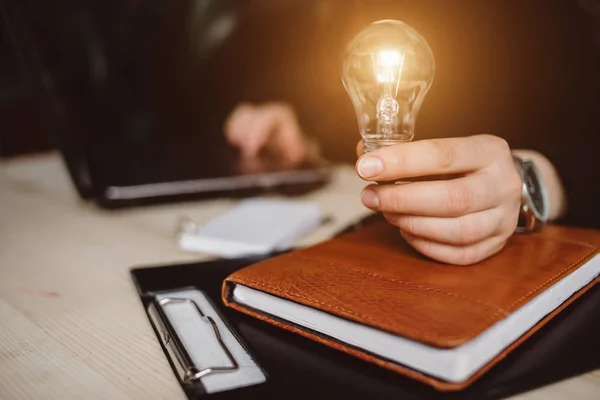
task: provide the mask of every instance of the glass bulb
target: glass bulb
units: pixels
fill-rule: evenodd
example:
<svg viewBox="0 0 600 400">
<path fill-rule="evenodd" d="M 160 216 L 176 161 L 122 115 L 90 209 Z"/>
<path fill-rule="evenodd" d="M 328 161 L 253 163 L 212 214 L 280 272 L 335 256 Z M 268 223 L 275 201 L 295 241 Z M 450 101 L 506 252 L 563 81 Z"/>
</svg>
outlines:
<svg viewBox="0 0 600 400">
<path fill-rule="evenodd" d="M 365 153 L 382 147 L 413 140 L 416 118 L 423 101 L 432 84 L 435 73 L 434 57 L 428 44 L 423 37 L 405 23 L 394 20 L 384 20 L 372 23 L 362 30 L 347 46 L 342 68 L 342 81 L 351 100 L 357 116 L 359 130 L 365 145 Z"/>
</svg>

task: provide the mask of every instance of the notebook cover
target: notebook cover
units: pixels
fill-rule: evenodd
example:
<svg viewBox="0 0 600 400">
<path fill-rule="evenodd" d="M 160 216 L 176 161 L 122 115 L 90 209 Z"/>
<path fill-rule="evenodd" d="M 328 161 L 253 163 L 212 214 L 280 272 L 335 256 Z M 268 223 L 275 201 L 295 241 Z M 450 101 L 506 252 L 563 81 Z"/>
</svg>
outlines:
<svg viewBox="0 0 600 400">
<path fill-rule="evenodd" d="M 597 279 L 578 292 L 465 382 L 457 383 L 446 382 L 366 353 L 337 341 L 269 317 L 232 302 L 229 293 L 232 283 L 237 283 L 360 323 L 440 348 L 452 348 L 469 341 L 597 254 L 600 243 L 600 232 L 559 226 L 548 226 L 539 233 L 513 236 L 500 253 L 473 266 L 455 266 L 432 261 L 413 251 L 403 240 L 396 229 L 387 223 L 381 223 L 357 232 L 350 233 L 308 248 L 286 254 L 249 266 L 229 276 L 223 283 L 222 295 L 225 305 L 326 345 L 431 385 L 439 390 L 459 390 L 468 386 L 598 281 Z"/>
</svg>

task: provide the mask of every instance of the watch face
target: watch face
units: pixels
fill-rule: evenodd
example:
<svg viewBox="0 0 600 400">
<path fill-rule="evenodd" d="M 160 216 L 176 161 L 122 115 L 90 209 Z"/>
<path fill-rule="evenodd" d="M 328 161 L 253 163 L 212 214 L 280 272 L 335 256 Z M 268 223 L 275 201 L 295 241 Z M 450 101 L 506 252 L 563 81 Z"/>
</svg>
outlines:
<svg viewBox="0 0 600 400">
<path fill-rule="evenodd" d="M 526 164 L 524 172 L 524 178 L 526 186 L 532 205 L 535 209 L 535 212 L 540 216 L 545 216 L 546 212 L 544 198 L 542 191 L 541 183 L 538 176 L 531 166 L 531 164 Z"/>
</svg>

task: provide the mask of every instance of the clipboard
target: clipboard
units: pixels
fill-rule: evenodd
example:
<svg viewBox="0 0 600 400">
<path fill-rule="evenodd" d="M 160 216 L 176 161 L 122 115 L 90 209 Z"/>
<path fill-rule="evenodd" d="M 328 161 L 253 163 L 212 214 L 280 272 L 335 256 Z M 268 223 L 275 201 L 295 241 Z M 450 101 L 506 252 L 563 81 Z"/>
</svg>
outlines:
<svg viewBox="0 0 600 400">
<path fill-rule="evenodd" d="M 173 369 L 173 379 L 178 379 L 188 399 L 242 399 L 255 398 L 316 399 L 338 397 L 346 398 L 433 399 L 499 399 L 514 395 L 600 368 L 600 293 L 600 286 L 593 288 L 553 321 L 548 324 L 479 381 L 464 391 L 453 393 L 440 393 L 424 385 L 288 332 L 224 307 L 221 300 L 221 283 L 230 273 L 269 256 L 173 265 L 132 268 L 131 275 L 151 324 L 155 327 L 148 308 L 156 299 L 157 294 L 183 290 L 197 290 L 205 295 L 223 321 L 223 325 L 235 337 L 264 374 L 263 381 L 213 393 L 208 392 L 200 380 L 186 380 L 179 359 L 182 355 L 172 351 L 178 346 L 169 347 L 160 329 L 155 329 L 157 339 Z M 203 370 L 196 365 L 192 372 L 198 373 Z M 172 341 L 178 332 L 170 332 Z"/>
</svg>

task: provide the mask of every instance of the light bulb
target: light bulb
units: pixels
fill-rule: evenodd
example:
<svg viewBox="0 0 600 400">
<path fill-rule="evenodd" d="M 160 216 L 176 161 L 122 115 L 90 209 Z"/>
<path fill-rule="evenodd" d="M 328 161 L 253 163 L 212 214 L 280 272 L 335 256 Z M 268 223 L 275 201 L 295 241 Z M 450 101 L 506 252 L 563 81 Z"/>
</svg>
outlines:
<svg viewBox="0 0 600 400">
<path fill-rule="evenodd" d="M 342 82 L 351 100 L 357 116 L 359 130 L 364 142 L 364 151 L 369 152 L 385 146 L 410 141 L 414 138 L 414 130 L 417 116 L 424 99 L 432 84 L 435 73 L 435 64 L 433 54 L 426 40 L 411 27 L 402 22 L 394 20 L 384 20 L 372 23 L 358 33 L 347 46 L 342 67 Z"/>
</svg>

